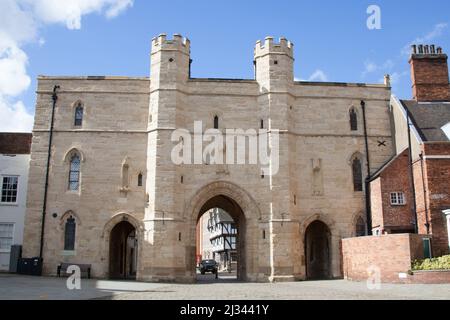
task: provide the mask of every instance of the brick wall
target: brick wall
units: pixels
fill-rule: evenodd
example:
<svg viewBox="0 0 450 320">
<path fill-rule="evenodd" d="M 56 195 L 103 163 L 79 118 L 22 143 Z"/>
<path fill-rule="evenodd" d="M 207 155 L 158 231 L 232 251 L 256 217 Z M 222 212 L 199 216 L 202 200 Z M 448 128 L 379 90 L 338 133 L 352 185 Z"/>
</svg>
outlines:
<svg viewBox="0 0 450 320">
<path fill-rule="evenodd" d="M 32 134 L 30 133 L 0 133 L 0 154 L 30 154 Z"/>
<path fill-rule="evenodd" d="M 423 259 L 422 235 L 406 234 L 397 234 L 393 235 L 388 235 L 343 239 L 342 244 L 344 276 L 347 280 L 364 281 L 369 278 L 368 272 L 369 268 L 379 268 L 382 282 L 402 282 L 399 278 L 399 273 L 407 273 L 411 268 L 411 262 L 416 259 Z"/>
<path fill-rule="evenodd" d="M 449 253 L 449 242 L 446 221 L 443 210 L 450 208 L 450 159 L 433 159 L 427 157 L 441 155 L 450 156 L 450 143 L 425 143 L 424 148 L 426 173 L 430 217 L 431 231 L 433 238 L 433 252 L 434 256 L 441 256 Z"/>
<path fill-rule="evenodd" d="M 371 195 L 373 227 L 385 230 L 389 233 L 397 231 L 414 230 L 413 221 L 413 213 L 412 209 L 413 199 L 410 184 L 410 176 L 408 168 L 408 150 L 405 150 L 399 155 L 382 171 L 377 179 L 371 182 Z M 406 205 L 392 205 L 390 197 L 392 192 L 403 192 L 406 200 Z"/>
<path fill-rule="evenodd" d="M 413 55 L 410 61 L 413 86 L 413 92 L 414 98 L 418 101 L 443 101 L 450 100 L 448 67 L 447 62 L 447 55 L 443 54 L 439 55 Z"/>
</svg>

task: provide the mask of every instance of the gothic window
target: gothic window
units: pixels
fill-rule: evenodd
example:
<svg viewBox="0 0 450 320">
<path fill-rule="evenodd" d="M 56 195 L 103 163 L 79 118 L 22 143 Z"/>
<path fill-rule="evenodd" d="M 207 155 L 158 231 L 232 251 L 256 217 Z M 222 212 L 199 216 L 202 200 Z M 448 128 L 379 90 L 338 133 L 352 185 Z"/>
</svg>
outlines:
<svg viewBox="0 0 450 320">
<path fill-rule="evenodd" d="M 75 109 L 75 116 L 74 125 L 81 128 L 83 120 L 83 115 L 84 109 L 81 103 L 78 103 Z"/>
<path fill-rule="evenodd" d="M 138 186 L 141 187 L 143 186 L 143 175 L 140 173 L 138 176 Z"/>
<path fill-rule="evenodd" d="M 214 118 L 214 129 L 219 129 L 219 117 L 216 115 Z"/>
<path fill-rule="evenodd" d="M 70 161 L 69 182 L 69 190 L 72 191 L 78 191 L 80 186 L 80 178 L 81 160 L 79 154 L 74 154 L 71 159 Z"/>
<path fill-rule="evenodd" d="M 363 191 L 363 186 L 362 171 L 362 167 L 360 159 L 356 158 L 355 158 L 352 163 L 353 181 L 354 187 L 354 191 Z"/>
<path fill-rule="evenodd" d="M 75 242 L 76 224 L 75 220 L 71 215 L 67 220 L 65 224 L 64 243 L 64 250 L 68 251 L 72 251 L 75 250 Z"/>
<path fill-rule="evenodd" d="M 350 112 L 350 121 L 351 131 L 357 131 L 358 129 L 358 122 L 357 115 L 356 111 L 352 108 Z"/>
<path fill-rule="evenodd" d="M 359 237 L 366 236 L 366 226 L 364 220 L 360 217 L 359 217 L 356 224 L 356 237 Z"/>
</svg>

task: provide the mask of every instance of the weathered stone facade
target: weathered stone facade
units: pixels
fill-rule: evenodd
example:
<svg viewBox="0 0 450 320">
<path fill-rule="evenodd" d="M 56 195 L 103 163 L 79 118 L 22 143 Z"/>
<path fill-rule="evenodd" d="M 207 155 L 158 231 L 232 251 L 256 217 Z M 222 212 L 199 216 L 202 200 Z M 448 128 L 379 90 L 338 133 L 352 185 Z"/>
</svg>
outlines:
<svg viewBox="0 0 450 320">
<path fill-rule="evenodd" d="M 294 81 L 293 63 L 294 59 L 293 44 L 282 38 L 278 44 L 271 38 L 255 45 L 255 80 L 194 79 L 190 77 L 190 42 L 179 35 L 170 40 L 162 35 L 152 41 L 151 78 L 133 78 L 95 77 L 79 78 L 39 77 L 31 163 L 24 254 L 31 257 L 39 254 L 42 207 L 53 87 L 59 85 L 49 183 L 43 254 L 45 274 L 54 274 L 59 262 L 91 263 L 94 277 L 109 277 L 111 268 L 110 236 L 114 227 L 125 220 L 135 228 L 138 244 L 137 280 L 192 282 L 195 278 L 196 224 L 201 214 L 214 207 L 220 207 L 230 213 L 239 227 L 239 279 L 251 281 L 280 281 L 306 278 L 305 235 L 311 222 L 321 221 L 328 229 L 324 246 L 329 263 L 327 277 L 342 277 L 340 242 L 342 238 L 354 236 L 357 217 L 366 217 L 364 192 L 355 192 L 352 177 L 352 160 L 357 156 L 363 163 L 363 176 L 367 177 L 365 141 L 361 100 L 365 100 L 371 173 L 376 172 L 394 153 L 389 106 L 390 88 L 386 85 L 298 82 Z M 261 125 L 270 130 L 280 129 L 280 170 L 275 176 L 261 176 L 261 165 L 175 165 L 171 159 L 172 148 L 171 135 L 176 128 L 185 128 L 193 133 L 194 121 L 202 121 L 205 129 L 212 128 L 217 115 L 220 131 L 228 128 L 259 129 Z M 69 154 L 77 151 L 81 156 L 81 183 L 79 192 L 68 191 Z M 77 221 L 75 251 L 64 251 L 64 224 L 69 214 Z M 83 127 L 73 127 L 74 108 L 80 102 L 84 108 Z M 357 113 L 358 131 L 350 131 L 349 112 L 353 108 Z M 125 163 L 130 178 L 124 189 L 123 170 Z M 138 174 L 144 175 L 143 187 L 138 186 Z"/>
</svg>

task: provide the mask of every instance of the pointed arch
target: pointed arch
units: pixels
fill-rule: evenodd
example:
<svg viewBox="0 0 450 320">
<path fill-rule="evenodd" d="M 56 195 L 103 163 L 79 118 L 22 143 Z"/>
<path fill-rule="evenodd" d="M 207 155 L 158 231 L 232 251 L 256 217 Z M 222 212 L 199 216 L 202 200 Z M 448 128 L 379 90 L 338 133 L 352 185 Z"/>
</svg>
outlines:
<svg viewBox="0 0 450 320">
<path fill-rule="evenodd" d="M 353 217 L 352 222 L 353 230 L 352 232 L 353 236 L 358 237 L 366 236 L 368 233 L 366 220 L 363 212 L 357 212 Z"/>
<path fill-rule="evenodd" d="M 69 210 L 61 217 L 60 222 L 61 229 L 63 230 L 63 249 L 66 251 L 75 251 L 76 247 L 76 240 L 77 228 L 80 224 L 80 221 L 77 215 L 73 211 Z"/>
<path fill-rule="evenodd" d="M 71 217 L 73 217 L 76 221 L 77 225 L 81 225 L 82 223 L 81 219 L 79 217 L 74 211 L 70 210 L 66 211 L 61 217 L 59 222 L 60 226 L 63 226 L 67 219 Z"/>
<path fill-rule="evenodd" d="M 76 148 L 72 148 L 67 152 L 65 156 L 64 161 L 67 165 L 68 169 L 67 170 L 68 174 L 67 178 L 68 182 L 68 191 L 79 191 L 81 183 L 81 165 L 84 160 L 84 155 L 80 150 Z"/>
<path fill-rule="evenodd" d="M 353 187 L 355 192 L 359 192 L 363 191 L 363 157 L 361 153 L 357 152 L 351 156 L 349 163 L 350 162 L 352 177 Z"/>
<path fill-rule="evenodd" d="M 77 147 L 71 147 L 65 154 L 63 160 L 63 162 L 68 163 L 70 163 L 71 158 L 72 160 L 73 155 L 78 154 L 81 162 L 85 162 L 85 156 L 81 149 Z"/>
</svg>

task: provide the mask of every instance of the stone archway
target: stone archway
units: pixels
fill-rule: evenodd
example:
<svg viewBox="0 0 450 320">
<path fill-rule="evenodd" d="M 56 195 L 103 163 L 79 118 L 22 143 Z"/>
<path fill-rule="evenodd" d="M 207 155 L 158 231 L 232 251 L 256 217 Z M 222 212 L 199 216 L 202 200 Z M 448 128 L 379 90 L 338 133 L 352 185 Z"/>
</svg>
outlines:
<svg viewBox="0 0 450 320">
<path fill-rule="evenodd" d="M 228 182 L 221 181 L 212 183 L 203 187 L 196 193 L 188 204 L 185 211 L 185 218 L 188 224 L 189 230 L 188 258 L 187 265 L 190 274 L 195 280 L 196 270 L 196 228 L 198 220 L 203 213 L 209 209 L 217 207 L 227 211 L 238 224 L 239 232 L 239 256 L 238 279 L 242 281 L 256 280 L 258 276 L 255 268 L 257 267 L 258 245 L 256 233 L 258 228 L 258 222 L 261 218 L 261 213 L 254 199 L 245 191 L 235 184 Z"/>
<path fill-rule="evenodd" d="M 112 217 L 106 224 L 102 232 L 102 252 L 104 252 L 102 259 L 104 262 L 105 277 L 122 279 L 126 278 L 131 279 L 139 279 L 141 270 L 140 269 L 140 260 L 143 243 L 144 227 L 142 223 L 131 215 L 124 213 L 119 213 Z M 120 272 L 120 253 L 116 249 L 120 246 L 120 242 L 122 242 L 122 248 L 126 242 L 130 241 L 129 237 L 134 238 L 135 244 L 133 252 L 129 248 L 121 254 L 129 256 L 124 262 L 123 271 L 130 270 L 133 272 L 123 273 Z M 132 260 L 131 256 L 136 257 Z"/>
<path fill-rule="evenodd" d="M 133 225 L 126 221 L 123 221 L 119 223 L 112 229 L 110 237 L 109 260 L 109 278 L 114 279 L 135 279 L 137 270 L 138 247 L 137 243 L 136 230 Z"/>
<path fill-rule="evenodd" d="M 308 225 L 305 234 L 305 238 L 304 245 L 305 243 L 306 277 L 309 280 L 319 280 L 330 279 L 332 274 L 331 265 L 331 234 L 330 230 L 326 224 L 319 220 L 317 220 Z"/>
<path fill-rule="evenodd" d="M 237 231 L 236 236 L 236 260 L 237 258 L 236 274 L 237 280 L 243 280 L 245 273 L 246 275 L 245 258 L 245 247 L 246 219 L 241 207 L 232 199 L 223 195 L 219 195 L 210 199 L 203 205 L 198 214 L 197 224 L 202 216 L 212 209 L 218 208 L 224 211 L 233 219 L 234 225 Z M 231 234 L 226 234 L 231 230 L 223 230 L 215 233 L 215 237 L 217 237 L 221 240 L 224 240 L 217 246 L 225 248 L 226 244 L 225 238 L 230 238 Z M 197 241 L 201 234 L 196 234 Z M 220 253 L 215 251 L 215 255 Z M 220 234 L 224 235 L 221 238 Z"/>
</svg>

